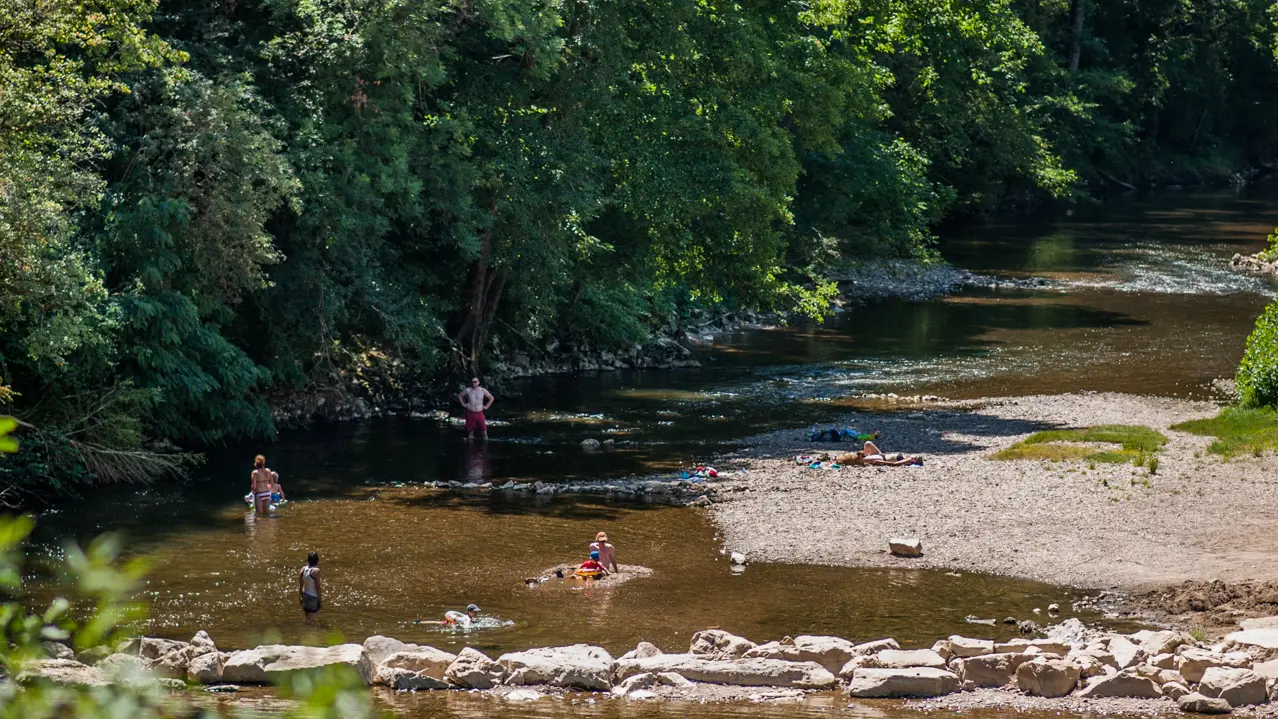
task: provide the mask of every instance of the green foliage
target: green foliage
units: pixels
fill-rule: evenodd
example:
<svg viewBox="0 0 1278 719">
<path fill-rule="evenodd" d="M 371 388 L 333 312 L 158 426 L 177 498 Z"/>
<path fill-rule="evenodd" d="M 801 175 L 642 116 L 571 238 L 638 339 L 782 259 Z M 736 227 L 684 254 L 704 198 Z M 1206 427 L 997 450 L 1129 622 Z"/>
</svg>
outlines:
<svg viewBox="0 0 1278 719">
<path fill-rule="evenodd" d="M 1235 384 L 1243 407 L 1278 407 L 1278 302 L 1269 305 L 1258 318 L 1254 329 L 1247 339 L 1245 352 L 1236 373 Z"/>
<path fill-rule="evenodd" d="M 1151 475 L 1157 471 L 1157 459 L 1155 455 L 1168 441 L 1165 435 L 1145 426 L 1111 425 L 1101 425 L 1083 429 L 1051 430 L 1034 433 L 1025 439 L 993 455 L 992 458 L 1002 460 L 1031 459 L 1045 459 L 1057 461 L 1085 459 L 1091 462 L 1122 463 L 1130 462 L 1136 466 L 1150 465 Z M 1094 448 L 1068 443 L 1107 443 L 1119 445 L 1119 449 L 1098 451 Z"/>
<path fill-rule="evenodd" d="M 1209 446 L 1208 451 L 1229 458 L 1250 454 L 1259 455 L 1267 450 L 1278 450 L 1278 411 L 1271 407 L 1225 407 L 1216 417 L 1187 421 L 1173 426 L 1172 429 L 1197 435 L 1216 437 L 1215 441 Z"/>
</svg>

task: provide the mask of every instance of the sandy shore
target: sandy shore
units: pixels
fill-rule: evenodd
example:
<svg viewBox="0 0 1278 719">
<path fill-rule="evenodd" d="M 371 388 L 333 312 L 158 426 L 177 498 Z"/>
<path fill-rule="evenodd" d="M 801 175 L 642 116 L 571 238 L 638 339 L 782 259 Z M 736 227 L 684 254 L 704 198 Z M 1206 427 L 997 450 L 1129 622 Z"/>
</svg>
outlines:
<svg viewBox="0 0 1278 719">
<path fill-rule="evenodd" d="M 726 481 L 710 510 L 729 548 L 761 561 L 859 566 L 941 567 L 1022 577 L 1087 588 L 1149 589 L 1187 580 L 1278 580 L 1278 486 L 1278 458 L 1269 456 L 1224 462 L 1205 451 L 1212 440 L 1169 430 L 1169 426 L 1187 419 L 1212 416 L 1219 408 L 1209 403 L 1113 394 L 1073 394 L 992 399 L 846 416 L 843 425 L 882 430 L 881 449 L 926 457 L 923 468 L 850 467 L 839 470 L 815 470 L 795 464 L 795 455 L 846 451 L 855 445 L 808 443 L 801 429 L 758 436 L 742 454 L 749 472 Z M 990 460 L 989 455 L 1041 429 L 1134 423 L 1155 428 L 1170 437 L 1156 475 L 1129 465 Z M 886 553 L 889 536 L 919 537 L 926 553 L 921 559 L 900 559 Z"/>
</svg>

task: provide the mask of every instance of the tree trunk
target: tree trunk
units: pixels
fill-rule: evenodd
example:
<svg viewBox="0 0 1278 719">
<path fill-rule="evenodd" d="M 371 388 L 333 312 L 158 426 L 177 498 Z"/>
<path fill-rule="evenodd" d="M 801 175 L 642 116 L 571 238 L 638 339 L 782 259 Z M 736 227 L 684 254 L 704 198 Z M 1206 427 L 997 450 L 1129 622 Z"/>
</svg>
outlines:
<svg viewBox="0 0 1278 719">
<path fill-rule="evenodd" d="M 1067 65 L 1071 75 L 1076 74 L 1079 68 L 1081 53 L 1081 43 L 1083 34 L 1085 14 L 1085 0 L 1072 0 L 1071 4 L 1070 15 L 1071 31 Z"/>
<path fill-rule="evenodd" d="M 480 360 L 489 335 L 489 330 L 494 319 L 509 276 L 509 268 L 504 266 L 496 268 L 491 267 L 491 259 L 493 236 L 491 227 L 481 232 L 481 252 L 472 265 L 464 310 L 454 336 L 461 353 L 460 360 L 466 370 L 475 375 L 480 374 Z M 490 212 L 495 213 L 495 202 L 490 207 Z"/>
</svg>

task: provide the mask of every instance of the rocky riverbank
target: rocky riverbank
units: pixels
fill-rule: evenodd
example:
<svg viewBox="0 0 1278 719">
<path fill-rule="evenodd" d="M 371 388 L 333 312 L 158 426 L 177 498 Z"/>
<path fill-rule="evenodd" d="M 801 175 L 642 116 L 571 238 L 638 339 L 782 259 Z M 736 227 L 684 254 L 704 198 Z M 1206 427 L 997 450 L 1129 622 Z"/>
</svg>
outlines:
<svg viewBox="0 0 1278 719">
<path fill-rule="evenodd" d="M 1045 636 L 998 641 L 954 635 L 937 641 L 928 648 L 904 649 L 891 637 L 859 642 L 840 637 L 806 635 L 759 644 L 717 628 L 696 632 L 686 652 L 668 653 L 645 641 L 616 659 L 603 647 L 582 644 L 528 649 L 492 657 L 470 646 L 453 653 L 384 636 L 371 636 L 362 643 L 324 647 L 271 645 L 224 653 L 203 630 L 188 642 L 145 637 L 78 655 L 65 645 L 45 643 L 49 658 L 31 662 L 16 680 L 98 685 L 149 674 L 176 691 L 203 684 L 211 691 L 236 691 L 239 685 L 273 684 L 296 672 L 345 665 L 366 684 L 397 691 L 477 690 L 530 701 L 562 691 L 591 692 L 622 701 L 670 699 L 703 701 L 791 699 L 813 691 L 837 691 L 856 699 L 894 698 L 924 700 L 924 708 L 1018 707 L 1050 710 L 1158 713 L 1174 709 L 1217 714 L 1278 700 L 1278 629 L 1251 629 L 1232 633 L 1215 645 L 1207 645 L 1182 632 L 1147 630 L 1128 635 L 1094 631 L 1072 618 L 1047 630 Z"/>
<path fill-rule="evenodd" d="M 1234 254 L 1230 262 L 1230 266 L 1237 270 L 1271 276 L 1278 275 L 1278 258 L 1267 250 L 1251 255 Z"/>
<path fill-rule="evenodd" d="M 1219 581 L 1233 585 L 1278 580 L 1278 542 L 1271 531 L 1278 518 L 1278 458 L 1271 455 L 1225 461 L 1207 451 L 1211 439 L 1169 429 L 1185 419 L 1212 416 L 1219 408 L 1211 403 L 1113 394 L 1072 394 L 938 403 L 844 416 L 840 425 L 884 432 L 878 446 L 887 451 L 924 456 L 924 467 L 812 467 L 794 457 L 855 449 L 846 445 L 809 443 L 803 430 L 775 432 L 750 439 L 750 447 L 729 459 L 743 462 L 748 471 L 711 483 L 710 510 L 728 548 L 760 561 L 854 566 L 931 567 L 1010 575 L 1077 587 L 1151 591 L 1186 581 Z M 1106 424 L 1144 425 L 1169 437 L 1156 469 L 1086 461 L 996 460 L 990 456 L 1040 430 Z M 922 542 L 923 556 L 903 559 L 888 552 L 891 537 L 914 537 Z M 1266 607 L 1239 607 L 1233 619 Z"/>
</svg>

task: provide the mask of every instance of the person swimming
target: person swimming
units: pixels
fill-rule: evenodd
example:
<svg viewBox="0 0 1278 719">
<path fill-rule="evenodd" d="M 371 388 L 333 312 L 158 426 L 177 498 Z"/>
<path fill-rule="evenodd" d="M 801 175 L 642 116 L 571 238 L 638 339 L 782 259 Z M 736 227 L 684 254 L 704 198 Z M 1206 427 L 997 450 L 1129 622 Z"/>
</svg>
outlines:
<svg viewBox="0 0 1278 719">
<path fill-rule="evenodd" d="M 452 626 L 469 627 L 475 621 L 477 614 L 481 611 L 479 607 L 472 603 L 467 606 L 465 613 L 449 610 L 445 612 L 444 619 L 441 624 Z"/>
</svg>

